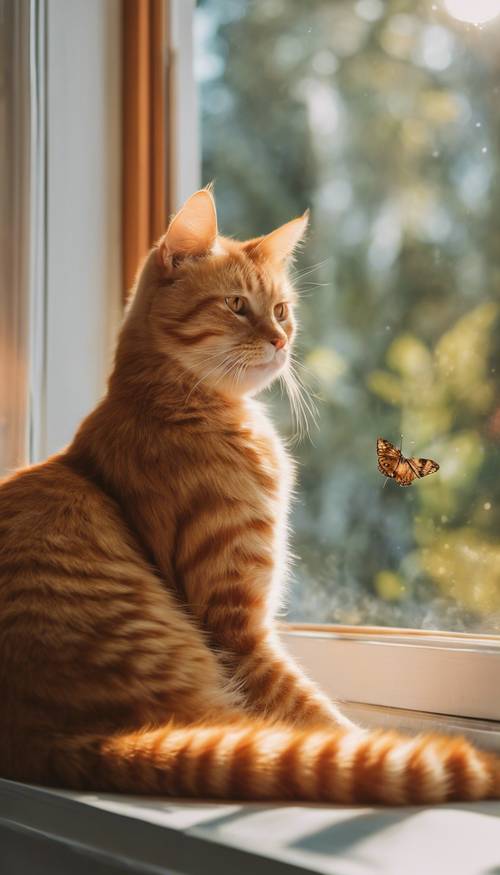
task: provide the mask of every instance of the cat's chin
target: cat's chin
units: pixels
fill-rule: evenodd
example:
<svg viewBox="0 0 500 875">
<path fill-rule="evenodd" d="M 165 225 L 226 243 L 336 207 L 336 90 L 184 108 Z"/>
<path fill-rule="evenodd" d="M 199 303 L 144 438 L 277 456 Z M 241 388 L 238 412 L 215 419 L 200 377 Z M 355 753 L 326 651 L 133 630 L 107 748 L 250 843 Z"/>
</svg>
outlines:
<svg viewBox="0 0 500 875">
<path fill-rule="evenodd" d="M 288 363 L 288 355 L 286 351 L 278 350 L 269 361 L 258 362 L 246 366 L 245 370 L 238 373 L 237 380 L 232 377 L 225 379 L 215 378 L 215 385 L 219 391 L 231 397 L 241 397 L 247 395 L 254 395 L 265 389 L 276 379 Z"/>
<path fill-rule="evenodd" d="M 243 394 L 256 394 L 269 386 L 279 375 L 286 363 L 286 358 L 280 359 L 276 357 L 273 361 L 248 367 L 243 378 L 241 380 L 239 388 Z"/>
<path fill-rule="evenodd" d="M 264 390 L 278 377 L 286 362 L 281 363 L 275 360 L 271 362 L 259 365 L 248 366 L 244 373 L 240 375 L 237 381 L 219 382 L 217 387 L 222 393 L 235 398 L 246 396 L 253 396 Z"/>
</svg>

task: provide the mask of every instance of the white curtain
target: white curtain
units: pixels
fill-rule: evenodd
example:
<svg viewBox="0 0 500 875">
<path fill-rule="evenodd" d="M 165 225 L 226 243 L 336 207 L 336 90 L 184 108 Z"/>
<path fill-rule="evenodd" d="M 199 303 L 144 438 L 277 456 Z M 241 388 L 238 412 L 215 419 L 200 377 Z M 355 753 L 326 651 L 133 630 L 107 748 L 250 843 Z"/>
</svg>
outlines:
<svg viewBox="0 0 500 875">
<path fill-rule="evenodd" d="M 34 47 L 32 30 L 34 6 L 27 0 L 0 0 L 0 474 L 26 462 L 29 456 L 29 330 L 30 293 L 32 268 L 32 145 L 33 109 L 32 92 L 36 85 L 36 71 L 33 67 Z"/>
</svg>

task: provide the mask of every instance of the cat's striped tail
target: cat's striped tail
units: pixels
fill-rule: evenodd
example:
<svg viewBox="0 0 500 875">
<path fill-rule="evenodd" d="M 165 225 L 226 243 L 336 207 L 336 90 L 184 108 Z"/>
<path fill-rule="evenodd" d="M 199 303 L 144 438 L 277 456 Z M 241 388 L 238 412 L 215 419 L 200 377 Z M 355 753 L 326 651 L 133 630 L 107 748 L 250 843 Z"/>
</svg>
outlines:
<svg viewBox="0 0 500 875">
<path fill-rule="evenodd" d="M 294 800 L 342 803 L 379 803 L 393 805 L 493 798 L 500 797 L 500 766 L 497 756 L 479 751 L 463 739 L 433 735 L 405 737 L 394 732 L 357 730 L 311 731 L 250 723 L 219 726 L 170 727 L 106 738 L 94 736 L 55 739 L 42 751 L 35 742 L 25 753 L 22 766 L 12 778 L 72 788 L 185 797 L 262 800 Z"/>
</svg>

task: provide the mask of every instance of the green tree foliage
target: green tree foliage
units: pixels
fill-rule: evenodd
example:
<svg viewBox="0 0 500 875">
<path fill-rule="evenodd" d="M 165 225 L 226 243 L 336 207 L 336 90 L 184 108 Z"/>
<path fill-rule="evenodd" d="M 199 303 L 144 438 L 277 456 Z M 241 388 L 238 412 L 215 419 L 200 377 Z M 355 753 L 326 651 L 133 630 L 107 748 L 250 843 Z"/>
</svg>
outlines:
<svg viewBox="0 0 500 875">
<path fill-rule="evenodd" d="M 453 20 L 436 4 L 414 0 L 309 0 L 203 0 L 197 11 L 197 52 L 202 112 L 203 170 L 205 181 L 214 178 L 224 230 L 239 237 L 262 233 L 312 206 L 313 228 L 299 267 L 302 331 L 300 343 L 307 384 L 318 397 L 319 428 L 298 447 L 300 487 L 294 514 L 294 551 L 299 554 L 292 586 L 290 617 L 306 620 L 500 632 L 500 398 L 498 376 L 500 365 L 500 175 L 499 171 L 500 101 L 499 21 L 480 29 Z M 375 443 L 378 434 L 397 443 L 402 432 L 404 453 L 432 456 L 442 464 L 439 473 L 405 490 L 384 482 L 376 468 Z M 286 408 L 275 394 L 271 400 L 282 431 L 291 430 Z"/>
</svg>

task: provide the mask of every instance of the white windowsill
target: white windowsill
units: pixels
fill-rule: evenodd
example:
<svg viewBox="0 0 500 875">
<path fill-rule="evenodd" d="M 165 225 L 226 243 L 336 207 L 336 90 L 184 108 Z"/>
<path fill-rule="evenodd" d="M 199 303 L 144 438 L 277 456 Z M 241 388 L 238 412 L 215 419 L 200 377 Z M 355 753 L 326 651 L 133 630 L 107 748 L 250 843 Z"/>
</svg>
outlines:
<svg viewBox="0 0 500 875">
<path fill-rule="evenodd" d="M 0 780 L 0 871 L 49 875 L 125 873 L 168 873 L 172 875 L 235 875 L 279 875 L 287 873 L 327 873 L 331 875 L 402 875 L 493 875 L 500 871 L 500 803 L 451 804 L 432 808 L 346 808 L 338 806 L 194 802 L 101 794 L 56 792 Z"/>
<path fill-rule="evenodd" d="M 304 804 L 219 802 L 49 790 L 0 780 L 0 873 L 20 872 L 38 875 L 113 875 L 117 873 L 169 875 L 291 875 L 301 873 L 344 875 L 500 875 L 500 801 L 449 804 L 435 807 L 352 807 Z M 344 702 L 343 709 L 355 721 L 366 726 L 389 726 L 412 732 L 429 730 L 465 734 L 483 748 L 500 750 L 500 734 L 497 722 L 376 705 L 365 701 Z M 320 634 L 289 629 L 284 634 L 285 643 L 315 641 L 320 651 L 301 653 L 309 673 L 321 681 L 320 663 L 329 678 L 338 677 L 342 670 L 343 643 L 349 638 L 330 629 Z M 362 645 L 371 637 L 380 640 L 385 634 L 372 630 L 352 634 Z M 370 670 L 366 682 L 375 677 Z M 419 645 L 425 649 L 423 635 Z"/>
</svg>

